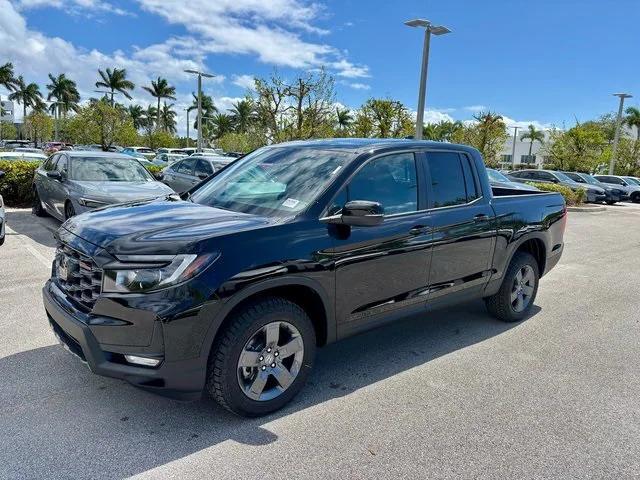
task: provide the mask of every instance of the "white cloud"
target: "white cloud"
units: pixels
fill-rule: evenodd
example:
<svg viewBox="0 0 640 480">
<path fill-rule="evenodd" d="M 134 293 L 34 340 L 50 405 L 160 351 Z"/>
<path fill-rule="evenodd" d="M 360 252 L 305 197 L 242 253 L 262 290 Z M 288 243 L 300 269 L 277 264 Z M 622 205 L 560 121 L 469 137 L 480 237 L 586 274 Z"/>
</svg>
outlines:
<svg viewBox="0 0 640 480">
<path fill-rule="evenodd" d="M 478 113 L 483 111 L 487 111 L 488 109 L 489 108 L 484 105 L 470 105 L 472 106 L 468 106 L 464 107 L 464 110 L 469 111 L 473 113 Z"/>
<path fill-rule="evenodd" d="M 368 90 L 371 88 L 370 85 L 362 83 L 356 82 L 352 82 L 354 83 L 347 83 L 347 85 L 354 89 L 359 90 Z"/>
<path fill-rule="evenodd" d="M 96 12 L 107 13 L 111 13 L 117 15 L 132 15 L 132 13 L 101 0 L 20 0 L 18 4 L 20 8 L 25 9 L 48 7 L 61 9 L 71 14 L 83 14 L 89 17 L 94 16 Z"/>
<path fill-rule="evenodd" d="M 254 90 L 255 86 L 254 77 L 250 75 L 244 74 L 242 75 L 234 75 L 232 83 L 235 85 L 245 89 Z"/>
<path fill-rule="evenodd" d="M 436 110 L 426 109 L 424 115 L 424 124 L 428 124 L 437 123 L 444 121 L 454 121 L 453 117 L 450 116 L 446 111 L 440 110 Z"/>
<path fill-rule="evenodd" d="M 550 123 L 543 122 L 536 120 L 516 120 L 506 116 L 502 115 L 503 120 L 509 129 L 516 127 L 516 126 L 525 130 L 529 125 L 533 125 L 537 129 L 543 130 L 547 130 L 553 128 L 553 125 Z"/>
<path fill-rule="evenodd" d="M 368 77 L 370 76 L 368 67 L 363 65 L 358 66 L 353 64 L 345 59 L 341 59 L 340 61 L 332 63 L 331 66 L 338 71 L 338 75 L 343 77 L 352 78 L 357 78 Z"/>
</svg>

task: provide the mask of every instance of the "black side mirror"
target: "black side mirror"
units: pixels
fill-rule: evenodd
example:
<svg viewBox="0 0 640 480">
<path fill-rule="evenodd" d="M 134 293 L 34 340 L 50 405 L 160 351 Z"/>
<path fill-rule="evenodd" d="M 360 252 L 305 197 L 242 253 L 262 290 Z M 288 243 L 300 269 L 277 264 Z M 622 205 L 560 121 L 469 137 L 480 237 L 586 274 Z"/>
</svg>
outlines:
<svg viewBox="0 0 640 480">
<path fill-rule="evenodd" d="M 323 219 L 326 223 L 350 225 L 351 226 L 375 226 L 381 224 L 384 218 L 384 210 L 381 204 L 377 202 L 360 200 L 353 200 L 344 205 L 340 214 Z"/>
<path fill-rule="evenodd" d="M 53 171 L 49 171 L 46 173 L 47 177 L 57 180 L 61 181 L 63 177 L 62 176 L 61 172 L 54 170 Z"/>
</svg>

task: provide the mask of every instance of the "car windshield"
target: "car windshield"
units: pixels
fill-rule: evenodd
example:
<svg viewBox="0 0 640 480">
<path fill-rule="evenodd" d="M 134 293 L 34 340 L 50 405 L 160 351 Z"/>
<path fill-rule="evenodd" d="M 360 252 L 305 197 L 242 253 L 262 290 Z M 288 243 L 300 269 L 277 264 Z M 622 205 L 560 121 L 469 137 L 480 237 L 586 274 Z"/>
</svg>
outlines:
<svg viewBox="0 0 640 480">
<path fill-rule="evenodd" d="M 505 182 L 510 183 L 511 181 L 510 179 L 500 172 L 496 170 L 492 169 L 487 169 L 487 173 L 489 177 L 490 180 L 496 182 Z"/>
<path fill-rule="evenodd" d="M 138 148 L 136 149 L 137 153 L 146 154 L 154 153 L 155 152 L 151 149 L 147 148 Z"/>
<path fill-rule="evenodd" d="M 353 155 L 349 153 L 314 150 L 306 148 L 290 148 L 267 147 L 258 150 L 231 165 L 194 192 L 191 198 L 196 203 L 207 205 L 240 212 L 276 216 L 286 216 L 300 212 L 316 199 L 319 194 L 330 184 L 340 170 Z"/>
<path fill-rule="evenodd" d="M 138 161 L 131 159 L 91 157 L 73 157 L 72 164 L 71 178 L 80 181 L 99 181 L 134 182 L 142 182 L 153 181 L 153 177 L 148 172 Z"/>
<path fill-rule="evenodd" d="M 599 181 L 594 177 L 588 174 L 581 173 L 579 175 L 586 183 L 598 186 L 602 183 Z"/>
<path fill-rule="evenodd" d="M 553 172 L 558 179 L 564 182 L 571 183 L 579 183 L 577 182 L 576 182 L 564 173 L 558 171 L 554 171 L 556 172 Z"/>
<path fill-rule="evenodd" d="M 623 177 L 627 182 L 635 186 L 640 186 L 640 182 L 632 177 L 625 177 L 627 176 Z"/>
</svg>

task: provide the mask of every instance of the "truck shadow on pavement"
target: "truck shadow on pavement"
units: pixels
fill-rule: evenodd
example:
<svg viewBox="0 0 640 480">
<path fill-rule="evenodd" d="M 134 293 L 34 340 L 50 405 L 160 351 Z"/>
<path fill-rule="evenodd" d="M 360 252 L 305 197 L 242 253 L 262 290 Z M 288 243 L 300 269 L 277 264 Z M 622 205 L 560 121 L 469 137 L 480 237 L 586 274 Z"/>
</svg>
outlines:
<svg viewBox="0 0 640 480">
<path fill-rule="evenodd" d="M 6 212 L 6 224 L 9 229 L 17 234 L 28 237 L 35 242 L 48 247 L 55 247 L 56 243 L 53 237 L 54 232 L 60 227 L 61 223 L 52 217 L 38 217 L 32 214 L 31 210 L 23 209 L 18 210 L 10 210 Z M 6 235 L 13 235 L 10 231 Z"/>
<path fill-rule="evenodd" d="M 256 419 L 244 419 L 228 413 L 210 399 L 189 403 L 175 401 L 141 391 L 123 382 L 94 375 L 56 344 L 22 352 L 0 359 L 0 400 L 3 412 L 0 419 L 0 478 L 104 477 L 119 478 L 142 473 L 228 440 L 248 445 L 261 446 L 277 442 L 278 436 L 269 429 L 269 423 L 282 418 L 310 414 L 312 408 L 453 352 L 501 334 L 521 324 L 506 324 L 490 318 L 481 302 L 472 302 L 457 307 L 419 315 L 331 345 L 319 350 L 315 367 L 309 382 L 298 397 L 286 408 L 269 416 Z M 533 316 L 541 310 L 535 306 Z"/>
</svg>

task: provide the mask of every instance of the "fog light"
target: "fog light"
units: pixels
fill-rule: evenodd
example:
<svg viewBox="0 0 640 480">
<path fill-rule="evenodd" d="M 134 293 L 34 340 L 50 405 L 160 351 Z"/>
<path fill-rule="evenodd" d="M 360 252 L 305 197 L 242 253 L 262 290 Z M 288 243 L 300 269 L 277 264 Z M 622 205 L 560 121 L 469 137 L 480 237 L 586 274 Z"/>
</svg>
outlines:
<svg viewBox="0 0 640 480">
<path fill-rule="evenodd" d="M 141 365 L 150 367 L 154 367 L 160 364 L 161 360 L 159 359 L 152 358 L 133 355 L 124 355 L 126 361 L 132 364 Z"/>
</svg>

